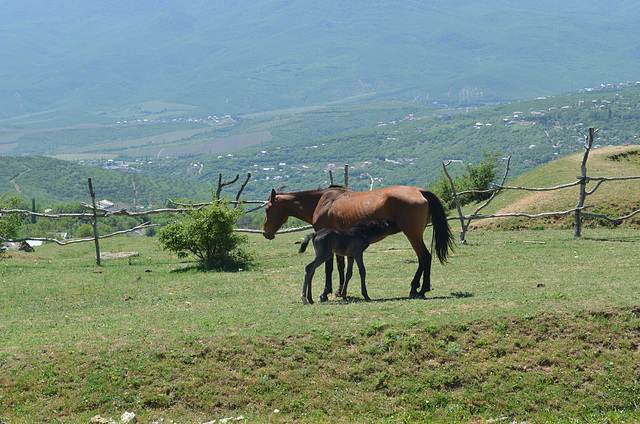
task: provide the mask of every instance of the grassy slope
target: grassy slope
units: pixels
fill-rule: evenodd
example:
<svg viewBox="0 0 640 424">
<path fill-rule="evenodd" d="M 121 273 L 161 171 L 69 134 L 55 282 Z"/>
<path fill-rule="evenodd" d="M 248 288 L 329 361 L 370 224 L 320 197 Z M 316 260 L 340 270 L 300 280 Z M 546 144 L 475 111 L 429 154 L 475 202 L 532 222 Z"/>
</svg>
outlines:
<svg viewBox="0 0 640 424">
<path fill-rule="evenodd" d="M 579 196 L 579 186 L 559 190 L 542 192 L 538 191 L 507 190 L 502 192 L 487 208 L 482 210 L 482 214 L 501 213 L 514 213 L 518 212 L 532 214 L 572 209 L 577 205 Z M 640 175 L 640 163 L 638 159 L 640 152 L 640 146 L 612 146 L 591 150 L 586 164 L 588 177 L 623 177 Z M 638 189 L 638 180 L 604 182 L 593 195 L 588 195 L 584 205 L 594 205 L 586 212 L 609 215 L 614 218 L 626 215 L 640 208 L 640 200 L 633 195 Z M 567 157 L 558 159 L 537 168 L 511 181 L 507 185 L 519 187 L 552 187 L 574 182 L 581 173 L 580 169 L 583 153 L 579 153 Z M 542 228 L 547 227 L 571 228 L 573 224 L 573 214 L 563 216 L 529 220 L 525 218 L 501 218 L 477 221 L 472 225 L 477 228 L 499 228 L 508 229 L 530 227 Z M 596 220 L 592 218 L 585 218 L 585 225 L 603 224 L 603 220 Z M 626 221 L 623 225 L 639 225 L 636 217 Z M 614 160 L 613 156 L 626 154 L 628 159 Z M 587 190 L 593 189 L 595 183 L 588 183 Z M 475 208 L 469 207 L 468 212 Z"/>
<path fill-rule="evenodd" d="M 448 266 L 433 266 L 433 290 L 425 301 L 408 301 L 409 282 L 416 265 L 407 241 L 399 234 L 372 246 L 365 255 L 371 303 L 361 302 L 354 282 L 349 303 L 334 301 L 303 308 L 299 298 L 303 268 L 312 255 L 295 255 L 300 234 L 283 235 L 270 242 L 257 235 L 249 237 L 250 247 L 259 253 L 253 269 L 237 273 L 204 273 L 158 249 L 152 239 L 120 237 L 103 241 L 101 251 L 139 251 L 138 257 L 94 264 L 92 245 L 43 246 L 33 254 L 16 254 L 0 260 L 0 420 L 15 423 L 41 421 L 84 422 L 96 414 L 118 418 L 124 411 L 134 411 L 143 423 L 161 417 L 188 424 L 241 415 L 253 422 L 467 422 L 503 417 L 531 422 L 579 421 L 640 422 L 637 400 L 640 390 L 640 370 L 636 361 L 640 344 L 640 291 L 636 290 L 639 235 L 631 230 L 589 230 L 581 241 L 573 238 L 571 231 L 474 233 L 470 244 L 458 247 Z M 320 290 L 318 275 L 314 294 Z"/>
</svg>

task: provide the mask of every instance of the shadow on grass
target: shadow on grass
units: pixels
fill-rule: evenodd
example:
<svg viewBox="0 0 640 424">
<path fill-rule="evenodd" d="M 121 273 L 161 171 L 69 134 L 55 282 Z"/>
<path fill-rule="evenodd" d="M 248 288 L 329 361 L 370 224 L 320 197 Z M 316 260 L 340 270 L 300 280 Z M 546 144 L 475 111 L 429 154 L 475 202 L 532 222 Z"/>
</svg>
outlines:
<svg viewBox="0 0 640 424">
<path fill-rule="evenodd" d="M 623 238 L 608 238 L 586 237 L 582 237 L 583 240 L 593 241 L 600 242 L 605 242 L 626 243 L 636 243 L 639 241 L 635 239 Z"/>
<path fill-rule="evenodd" d="M 373 303 L 393 302 L 402 301 L 411 301 L 415 300 L 422 301 L 445 300 L 457 299 L 464 298 L 469 298 L 474 296 L 474 294 L 469 292 L 454 292 L 447 296 L 440 296 L 426 297 L 422 299 L 411 299 L 408 297 L 384 298 L 378 299 L 372 298 L 370 302 Z M 370 303 L 363 298 L 347 296 L 347 299 L 335 299 L 339 301 L 346 303 Z"/>
<path fill-rule="evenodd" d="M 242 272 L 249 269 L 246 266 L 245 268 L 239 267 L 215 268 L 210 268 L 200 265 L 191 265 L 171 270 L 170 273 L 182 274 L 189 273 L 233 273 Z"/>
</svg>

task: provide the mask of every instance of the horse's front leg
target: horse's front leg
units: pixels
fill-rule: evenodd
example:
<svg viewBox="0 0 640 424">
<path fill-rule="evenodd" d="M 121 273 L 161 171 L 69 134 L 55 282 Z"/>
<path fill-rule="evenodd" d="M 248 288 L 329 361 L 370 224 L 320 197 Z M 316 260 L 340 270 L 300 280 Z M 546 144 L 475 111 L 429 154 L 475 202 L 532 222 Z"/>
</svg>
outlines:
<svg viewBox="0 0 640 424">
<path fill-rule="evenodd" d="M 325 263 L 325 287 L 323 292 L 320 296 L 318 301 L 324 302 L 328 301 L 328 296 L 332 291 L 332 283 L 333 261 L 333 254 Z"/>
<path fill-rule="evenodd" d="M 336 255 L 336 261 L 338 268 L 339 279 L 340 283 L 339 288 L 336 292 L 336 296 L 346 298 L 346 285 L 350 277 L 345 277 L 345 265 L 344 256 Z M 352 258 L 349 258 L 350 264 L 349 266 L 352 266 Z M 347 268 L 347 274 L 349 272 Z"/>
</svg>

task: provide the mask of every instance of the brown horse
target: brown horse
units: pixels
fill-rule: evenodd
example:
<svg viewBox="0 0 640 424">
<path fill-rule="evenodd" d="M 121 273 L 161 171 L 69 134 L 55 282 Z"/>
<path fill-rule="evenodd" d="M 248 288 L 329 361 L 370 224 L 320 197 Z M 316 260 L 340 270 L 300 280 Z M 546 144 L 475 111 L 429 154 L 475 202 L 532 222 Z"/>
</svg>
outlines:
<svg viewBox="0 0 640 424">
<path fill-rule="evenodd" d="M 418 269 L 411 283 L 410 298 L 424 298 L 426 291 L 430 291 L 430 273 L 432 257 L 423 240 L 423 233 L 429 221 L 432 220 L 433 228 L 432 246 L 440 262 L 445 264 L 449 250 L 453 247 L 453 239 L 444 208 L 436 195 L 427 190 L 416 187 L 402 186 L 389 187 L 366 192 L 355 192 L 340 186 L 332 186 L 326 189 L 286 193 L 277 193 L 274 189 L 266 206 L 266 215 L 263 227 L 263 235 L 268 239 L 273 239 L 278 229 L 292 216 L 311 224 L 316 231 L 326 228 L 344 230 L 354 226 L 358 222 L 386 220 L 394 221 L 398 227 L 407 237 L 418 257 Z M 324 294 L 319 298 L 322 302 L 332 290 L 330 276 L 327 276 Z M 327 273 L 332 267 L 331 261 L 327 261 Z M 423 275 L 423 283 L 420 289 L 420 279 Z"/>
</svg>

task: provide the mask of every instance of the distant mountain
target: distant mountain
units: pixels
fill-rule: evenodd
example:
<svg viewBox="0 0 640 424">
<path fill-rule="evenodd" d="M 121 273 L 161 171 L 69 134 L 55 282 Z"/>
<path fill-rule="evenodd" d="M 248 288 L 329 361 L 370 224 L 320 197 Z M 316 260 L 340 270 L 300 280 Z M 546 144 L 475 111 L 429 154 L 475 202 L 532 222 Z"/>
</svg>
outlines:
<svg viewBox="0 0 640 424">
<path fill-rule="evenodd" d="M 640 3 L 629 0 L 564 1 L 544 0 L 529 2 L 465 0 L 461 1 L 363 1 L 239 0 L 229 1 L 111 0 L 102 2 L 26 0 L 20 2 L 0 0 L 0 127 L 27 122 L 48 126 L 89 122 L 110 122 L 127 117 L 158 113 L 242 114 L 302 106 L 396 99 L 404 101 L 458 103 L 507 101 L 553 94 L 606 83 L 640 79 L 640 51 L 632 41 L 639 38 Z"/>
</svg>

